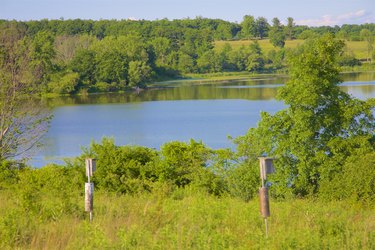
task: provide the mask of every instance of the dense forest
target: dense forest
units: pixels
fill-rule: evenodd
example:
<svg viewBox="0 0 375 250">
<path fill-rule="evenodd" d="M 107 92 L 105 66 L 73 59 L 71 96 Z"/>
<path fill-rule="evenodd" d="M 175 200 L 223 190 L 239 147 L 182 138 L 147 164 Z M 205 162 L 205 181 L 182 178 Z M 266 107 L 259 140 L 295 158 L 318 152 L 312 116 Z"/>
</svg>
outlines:
<svg viewBox="0 0 375 250">
<path fill-rule="evenodd" d="M 137 21 L 129 20 L 64 20 L 14 21 L 0 20 L 0 46 L 3 63 L 1 67 L 5 69 L 13 61 L 7 55 L 23 54 L 26 58 L 23 63 L 31 68 L 36 76 L 43 75 L 43 79 L 37 79 L 42 93 L 68 94 L 84 92 L 118 91 L 133 87 L 144 87 L 147 82 L 180 77 L 188 73 L 207 73 L 231 71 L 266 72 L 274 72 L 285 69 L 285 55 L 288 51 L 284 46 L 286 40 L 315 38 L 327 33 L 333 34 L 338 38 L 350 41 L 368 41 L 368 52 L 366 58 L 356 58 L 349 50 L 340 55 L 340 66 L 358 66 L 364 61 L 370 61 L 373 57 L 373 48 L 375 24 L 311 27 L 295 25 L 293 18 L 288 18 L 286 26 L 282 24 L 278 18 L 274 18 L 271 25 L 264 17 L 255 18 L 247 15 L 240 24 L 216 19 L 210 19 L 198 17 L 194 19 L 172 20 L 165 19 L 153 21 L 141 20 Z M 220 50 L 214 49 L 214 42 L 221 40 L 230 41 L 242 39 L 255 41 L 249 45 L 234 49 L 228 42 Z M 260 48 L 258 40 L 269 39 L 274 48 L 266 53 Z"/>
</svg>

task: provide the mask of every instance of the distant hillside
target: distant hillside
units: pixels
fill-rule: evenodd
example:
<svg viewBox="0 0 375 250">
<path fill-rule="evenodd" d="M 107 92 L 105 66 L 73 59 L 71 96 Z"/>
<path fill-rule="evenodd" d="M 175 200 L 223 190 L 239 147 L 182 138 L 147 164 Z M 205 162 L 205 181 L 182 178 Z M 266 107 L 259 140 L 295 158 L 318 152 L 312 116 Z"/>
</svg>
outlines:
<svg viewBox="0 0 375 250">
<path fill-rule="evenodd" d="M 366 59 L 367 51 L 367 42 L 363 41 L 350 41 L 346 40 L 347 48 L 349 52 L 353 53 L 353 54 L 357 59 L 364 60 Z M 215 46 L 215 50 L 219 51 L 223 48 L 224 44 L 229 43 L 232 47 L 233 49 L 237 49 L 243 45 L 245 46 L 250 44 L 254 41 L 252 40 L 238 40 L 234 41 L 216 41 L 214 42 Z M 269 39 L 266 39 L 262 40 L 258 40 L 258 42 L 263 52 L 263 53 L 267 54 L 270 50 L 278 50 L 278 48 L 276 48 L 270 43 Z M 295 39 L 297 40 L 287 40 L 285 44 L 285 48 L 294 48 L 298 46 L 299 45 L 304 43 L 304 40 L 300 39 Z"/>
</svg>

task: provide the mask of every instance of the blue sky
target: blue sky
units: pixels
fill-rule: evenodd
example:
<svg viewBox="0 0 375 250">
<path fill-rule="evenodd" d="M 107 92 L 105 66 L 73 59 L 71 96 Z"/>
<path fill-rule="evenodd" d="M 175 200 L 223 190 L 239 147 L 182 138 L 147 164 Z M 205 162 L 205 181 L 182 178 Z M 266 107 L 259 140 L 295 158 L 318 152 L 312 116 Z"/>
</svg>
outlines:
<svg viewBox="0 0 375 250">
<path fill-rule="evenodd" d="M 33 20 L 37 20 L 45 18 L 50 19 L 72 19 L 76 18 L 87 19 L 143 19 L 152 20 L 166 18 L 170 19 L 193 18 L 197 16 L 212 18 L 218 18 L 230 21 L 241 22 L 243 15 L 264 16 L 270 21 L 273 17 L 277 17 L 284 22 L 288 16 L 293 17 L 296 23 L 311 26 L 351 24 L 359 24 L 369 22 L 375 23 L 375 0 L 262 0 L 0 0 L 0 19 Z"/>
</svg>

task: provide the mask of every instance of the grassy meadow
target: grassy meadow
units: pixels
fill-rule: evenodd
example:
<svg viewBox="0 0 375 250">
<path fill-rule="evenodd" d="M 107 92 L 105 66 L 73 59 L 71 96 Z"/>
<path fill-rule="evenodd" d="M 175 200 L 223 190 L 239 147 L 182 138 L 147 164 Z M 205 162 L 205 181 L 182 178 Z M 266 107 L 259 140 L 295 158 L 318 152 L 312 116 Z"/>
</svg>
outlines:
<svg viewBox="0 0 375 250">
<path fill-rule="evenodd" d="M 88 215 L 83 212 L 83 196 L 75 198 L 71 205 L 80 208 L 74 212 L 61 211 L 60 200 L 50 198 L 41 203 L 41 208 L 37 211 L 22 211 L 16 207 L 18 198 L 5 191 L 0 192 L 0 234 L 2 238 L 0 245 L 1 249 L 375 249 L 375 209 L 342 202 L 329 202 L 294 199 L 290 201 L 271 201 L 271 216 L 268 220 L 269 235 L 266 239 L 264 222 L 259 213 L 259 204 L 257 199 L 247 202 L 229 197 L 216 197 L 193 190 L 185 189 L 170 191 L 162 188 L 152 194 L 142 194 L 134 196 L 100 192 L 95 193 L 94 202 L 94 218 L 92 223 L 88 222 Z M 46 210 L 54 216 L 46 216 Z"/>
<path fill-rule="evenodd" d="M 363 59 L 367 58 L 367 43 L 364 41 L 346 41 L 348 51 L 353 53 L 355 57 L 359 59 Z M 215 41 L 215 47 L 217 50 L 221 50 L 223 48 L 224 44 L 228 43 L 233 47 L 231 48 L 236 49 L 243 45 L 248 45 L 254 41 L 250 40 L 239 40 L 237 41 Z M 264 54 L 268 55 L 266 54 L 271 50 L 276 48 L 270 43 L 269 39 L 265 39 L 263 40 L 258 40 L 260 46 Z M 294 48 L 304 43 L 304 40 L 298 39 L 294 40 L 286 40 L 285 47 L 286 48 Z"/>
</svg>

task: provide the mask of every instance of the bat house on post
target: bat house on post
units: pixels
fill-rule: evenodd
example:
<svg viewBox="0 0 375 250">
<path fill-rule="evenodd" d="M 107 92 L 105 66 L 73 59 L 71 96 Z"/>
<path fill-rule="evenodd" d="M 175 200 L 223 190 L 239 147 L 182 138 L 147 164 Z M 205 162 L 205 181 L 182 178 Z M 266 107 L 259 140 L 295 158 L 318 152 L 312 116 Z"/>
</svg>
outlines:
<svg viewBox="0 0 375 250">
<path fill-rule="evenodd" d="M 90 182 L 90 177 L 92 177 L 94 172 L 96 171 L 96 159 L 88 158 L 85 159 L 86 167 L 86 175 L 88 178 L 88 182 Z"/>
<path fill-rule="evenodd" d="M 261 157 L 259 158 L 260 164 L 260 175 L 262 182 L 262 187 L 264 187 L 264 182 L 267 178 L 267 175 L 275 172 L 275 169 L 273 165 L 273 160 L 275 159 L 268 157 Z"/>
</svg>

